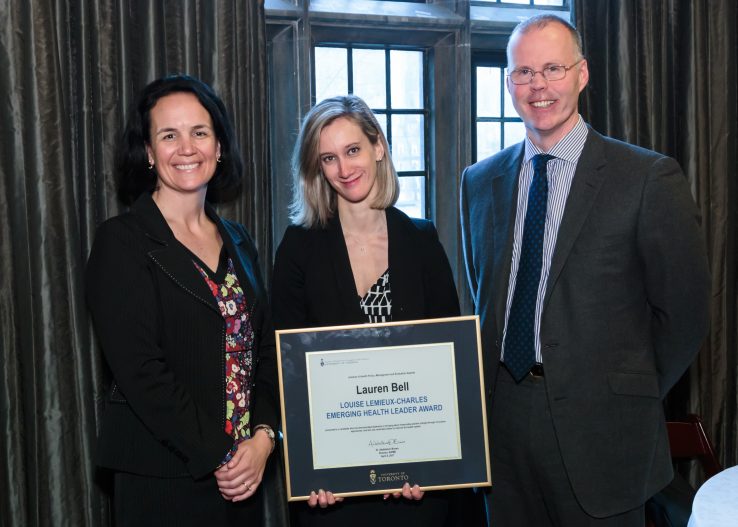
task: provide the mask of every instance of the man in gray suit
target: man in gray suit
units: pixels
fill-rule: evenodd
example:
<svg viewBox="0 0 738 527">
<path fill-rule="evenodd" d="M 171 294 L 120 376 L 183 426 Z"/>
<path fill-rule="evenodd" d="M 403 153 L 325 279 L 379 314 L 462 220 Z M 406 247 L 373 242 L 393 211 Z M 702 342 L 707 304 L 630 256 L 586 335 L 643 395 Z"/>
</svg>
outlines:
<svg viewBox="0 0 738 527">
<path fill-rule="evenodd" d="M 709 275 L 698 215 L 685 178 L 677 163 L 668 157 L 600 135 L 584 123 L 578 112 L 578 96 L 589 80 L 588 67 L 576 29 L 561 19 L 543 14 L 520 24 L 509 39 L 507 88 L 528 132 L 525 140 L 467 168 L 462 176 L 461 222 L 469 284 L 482 327 L 492 458 L 491 520 L 495 526 L 643 526 L 645 501 L 671 481 L 672 468 L 661 400 L 693 361 L 708 328 Z"/>
</svg>

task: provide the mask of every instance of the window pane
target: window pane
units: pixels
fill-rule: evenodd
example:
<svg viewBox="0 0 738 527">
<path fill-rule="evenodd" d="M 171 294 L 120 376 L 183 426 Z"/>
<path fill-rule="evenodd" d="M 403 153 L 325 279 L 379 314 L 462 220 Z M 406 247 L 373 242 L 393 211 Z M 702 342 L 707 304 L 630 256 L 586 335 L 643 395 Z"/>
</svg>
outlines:
<svg viewBox="0 0 738 527">
<path fill-rule="evenodd" d="M 504 92 L 504 117 L 508 118 L 515 117 L 519 117 L 513 105 L 511 96 L 506 86 Z"/>
<path fill-rule="evenodd" d="M 362 98 L 370 108 L 387 108 L 386 95 L 386 84 L 385 51 L 373 49 L 354 49 L 352 57 L 353 59 L 353 93 Z"/>
<path fill-rule="evenodd" d="M 399 178 L 400 184 L 400 192 L 396 207 L 405 212 L 408 216 L 418 218 L 425 218 L 425 178 L 422 176 L 408 176 Z"/>
<path fill-rule="evenodd" d="M 501 149 L 501 138 L 500 123 L 486 122 L 479 122 L 477 125 L 477 160 L 483 159 L 497 152 Z"/>
<path fill-rule="evenodd" d="M 347 50 L 343 48 L 315 47 L 315 84 L 316 102 L 337 95 L 344 95 L 348 94 Z"/>
<path fill-rule="evenodd" d="M 530 1 L 528 0 L 501 0 L 502 3 L 519 4 L 530 4 Z"/>
<path fill-rule="evenodd" d="M 386 137 L 388 137 L 387 132 L 387 115 L 385 114 L 375 113 L 375 117 L 376 117 L 385 136 Z"/>
<path fill-rule="evenodd" d="M 424 149 L 424 119 L 422 115 L 395 115 L 391 115 L 392 131 L 392 136 L 390 140 L 392 145 L 392 157 L 397 171 L 421 171 L 425 170 Z"/>
<path fill-rule="evenodd" d="M 391 103 L 393 108 L 402 109 L 423 109 L 423 54 L 419 51 L 410 51 L 390 50 L 391 85 Z"/>
<path fill-rule="evenodd" d="M 476 67 L 477 79 L 477 117 L 501 117 L 501 96 L 500 92 L 501 86 L 501 68 L 495 67 Z"/>
<path fill-rule="evenodd" d="M 540 6 L 562 6 L 564 5 L 563 0 L 534 0 L 534 4 Z"/>
<path fill-rule="evenodd" d="M 524 124 L 521 122 L 510 122 L 504 124 L 504 130 L 505 136 L 503 148 L 519 142 L 525 138 L 526 133 Z"/>
</svg>

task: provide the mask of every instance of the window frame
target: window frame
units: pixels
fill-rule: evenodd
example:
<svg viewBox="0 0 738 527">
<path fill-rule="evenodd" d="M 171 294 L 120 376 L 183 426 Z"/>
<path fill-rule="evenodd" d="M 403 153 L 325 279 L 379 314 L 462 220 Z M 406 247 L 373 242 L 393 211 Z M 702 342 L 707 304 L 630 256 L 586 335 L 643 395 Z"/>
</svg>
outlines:
<svg viewBox="0 0 738 527">
<path fill-rule="evenodd" d="M 534 3 L 538 0 L 528 0 L 528 3 L 516 3 L 504 2 L 501 0 L 469 0 L 470 6 L 491 6 L 505 8 L 518 8 L 540 10 L 552 10 L 571 11 L 572 4 L 571 0 L 562 0 L 562 6 L 539 4 Z"/>
<path fill-rule="evenodd" d="M 473 53 L 471 62 L 472 76 L 471 112 L 472 134 L 472 158 L 473 162 L 479 161 L 477 149 L 477 139 L 478 129 L 477 124 L 481 122 L 487 122 L 500 123 L 500 142 L 503 149 L 510 145 L 505 142 L 505 123 L 522 123 L 523 121 L 519 116 L 513 117 L 502 116 L 498 117 L 480 117 L 477 113 L 477 96 L 478 90 L 477 67 L 500 67 L 502 71 L 500 101 L 501 113 L 504 113 L 506 85 L 505 80 L 506 59 L 504 51 L 496 52 L 485 51 Z"/>
</svg>

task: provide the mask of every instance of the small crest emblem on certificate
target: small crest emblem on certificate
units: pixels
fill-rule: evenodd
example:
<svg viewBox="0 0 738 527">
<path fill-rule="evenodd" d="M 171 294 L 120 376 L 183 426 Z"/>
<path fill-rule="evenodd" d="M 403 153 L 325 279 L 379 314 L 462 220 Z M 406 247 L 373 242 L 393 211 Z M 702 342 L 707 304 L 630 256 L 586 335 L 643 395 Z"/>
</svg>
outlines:
<svg viewBox="0 0 738 527">
<path fill-rule="evenodd" d="M 377 480 L 376 473 L 374 469 L 371 469 L 369 473 L 369 480 L 372 485 L 375 485 Z"/>
</svg>

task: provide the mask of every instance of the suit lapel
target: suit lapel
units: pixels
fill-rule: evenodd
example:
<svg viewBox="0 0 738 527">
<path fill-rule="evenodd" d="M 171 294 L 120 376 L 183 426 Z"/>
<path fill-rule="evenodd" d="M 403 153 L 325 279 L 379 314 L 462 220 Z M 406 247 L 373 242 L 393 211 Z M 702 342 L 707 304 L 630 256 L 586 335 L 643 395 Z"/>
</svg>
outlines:
<svg viewBox="0 0 738 527">
<path fill-rule="evenodd" d="M 220 316 L 220 312 L 214 297 L 201 276 L 193 264 L 191 256 L 176 239 L 149 193 L 143 193 L 136 201 L 131 208 L 132 213 L 136 216 L 148 237 L 158 243 L 161 247 L 149 251 L 148 256 L 173 282 Z"/>
<path fill-rule="evenodd" d="M 250 305 L 251 312 L 255 312 L 255 307 L 258 301 L 260 291 L 257 291 L 258 282 L 257 279 L 257 270 L 254 268 L 252 259 L 248 257 L 248 252 L 245 246 L 248 241 L 243 233 L 232 224 L 221 220 L 210 207 L 206 203 L 206 211 L 208 215 L 216 224 L 228 254 L 231 258 L 234 264 L 236 272 L 239 277 L 239 283 L 244 291 L 246 300 Z"/>
<path fill-rule="evenodd" d="M 172 281 L 220 316 L 221 314 L 216 301 L 205 281 L 194 266 L 191 256 L 178 244 L 171 244 L 160 249 L 150 251 L 148 256 Z"/>
<path fill-rule="evenodd" d="M 585 145 L 577 165 L 557 237 L 548 277 L 544 302 L 544 309 L 572 248 L 601 188 L 607 172 L 603 169 L 607 163 L 604 151 L 604 144 L 600 135 L 590 127 Z"/>
<path fill-rule="evenodd" d="M 495 273 L 494 277 L 495 285 L 494 291 L 498 292 L 495 299 L 495 317 L 500 338 L 503 331 L 512 258 L 513 243 L 520 167 L 524 151 L 523 142 L 512 147 L 506 159 L 501 162 L 499 174 L 493 175 L 492 184 L 492 205 L 494 230 L 493 235 L 493 246 L 496 250 L 488 252 L 495 259 L 494 264 Z"/>
<path fill-rule="evenodd" d="M 327 255 L 336 255 L 331 260 L 335 282 L 335 288 L 340 304 L 345 323 L 351 323 L 362 318 L 359 303 L 359 299 L 351 267 L 348 251 L 342 231 L 339 215 L 336 212 L 325 231 L 328 247 Z"/>
<path fill-rule="evenodd" d="M 417 246 L 408 235 L 408 222 L 413 221 L 408 219 L 393 206 L 385 210 L 387 223 L 388 245 L 388 264 L 390 272 L 390 282 L 392 302 L 392 312 L 393 320 L 422 317 L 423 313 L 422 307 L 424 299 L 412 296 L 410 292 L 422 291 L 422 285 L 417 284 L 420 279 L 422 267 L 418 261 Z"/>
</svg>

